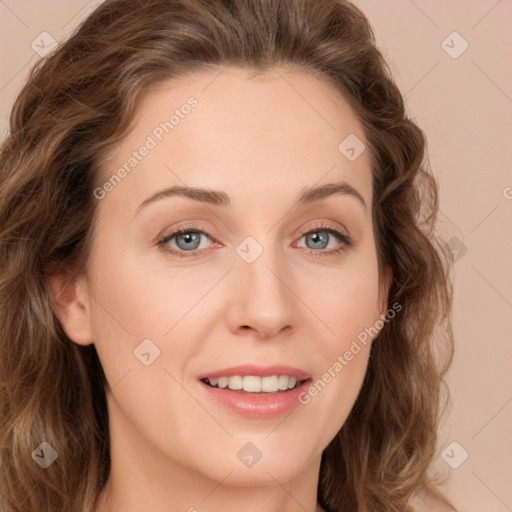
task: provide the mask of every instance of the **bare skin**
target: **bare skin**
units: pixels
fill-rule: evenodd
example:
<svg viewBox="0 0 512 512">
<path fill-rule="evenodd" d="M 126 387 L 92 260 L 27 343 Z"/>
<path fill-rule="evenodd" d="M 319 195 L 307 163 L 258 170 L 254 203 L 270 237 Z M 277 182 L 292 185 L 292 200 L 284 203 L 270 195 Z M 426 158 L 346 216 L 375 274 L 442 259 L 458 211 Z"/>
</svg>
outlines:
<svg viewBox="0 0 512 512">
<path fill-rule="evenodd" d="M 337 147 L 351 133 L 365 143 L 362 128 L 337 90 L 304 71 L 278 69 L 252 79 L 246 69 L 226 68 L 199 72 L 159 86 L 142 100 L 133 130 L 117 147 L 103 167 L 105 183 L 151 136 L 157 144 L 119 183 L 102 189 L 88 273 L 81 275 L 64 290 L 62 277 L 54 276 L 51 282 L 56 312 L 69 338 L 82 346 L 94 343 L 109 383 L 107 395 L 110 424 L 112 471 L 98 502 L 97 512 L 182 511 L 197 512 L 322 512 L 316 497 L 322 451 L 343 425 L 361 389 L 373 336 L 336 371 L 331 368 L 349 351 L 360 333 L 377 323 L 388 307 L 384 300 L 391 275 L 379 280 L 372 224 L 372 178 L 368 150 L 351 162 Z M 279 363 L 301 369 L 318 381 L 331 369 L 331 378 L 309 401 L 278 417 L 252 417 L 237 413 L 210 399 L 198 375 L 247 363 L 265 366 Z M 165 196 L 140 206 L 156 193 L 175 185 L 222 191 L 230 197 L 231 206 L 215 205 L 187 197 Z M 193 95 L 198 104 L 158 141 L 154 130 Z M 342 191 L 305 204 L 294 203 L 307 188 L 344 182 Z M 161 352 L 148 366 L 134 356 L 134 351 L 147 338 Z M 251 467 L 246 467 L 236 454 L 250 442 L 263 456 Z M 171 233 L 181 226 L 196 234 L 197 246 L 188 251 L 189 238 Z M 245 252 L 263 250 L 250 264 L 236 248 L 253 237 Z"/>
</svg>

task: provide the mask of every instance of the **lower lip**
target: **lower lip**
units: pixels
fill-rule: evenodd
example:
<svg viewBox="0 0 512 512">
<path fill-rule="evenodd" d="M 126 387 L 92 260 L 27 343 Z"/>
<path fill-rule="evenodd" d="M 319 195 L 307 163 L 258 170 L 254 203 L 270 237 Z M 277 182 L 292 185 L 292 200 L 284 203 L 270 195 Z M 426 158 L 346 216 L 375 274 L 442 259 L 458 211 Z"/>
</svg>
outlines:
<svg viewBox="0 0 512 512">
<path fill-rule="evenodd" d="M 215 401 L 224 407 L 238 414 L 246 416 L 265 418 L 277 417 L 287 413 L 301 405 L 299 399 L 299 395 L 307 389 L 312 379 L 309 379 L 296 388 L 285 391 L 280 391 L 273 393 L 249 395 L 227 389 L 215 388 L 208 385 L 201 381 L 199 383 L 202 389 Z"/>
</svg>

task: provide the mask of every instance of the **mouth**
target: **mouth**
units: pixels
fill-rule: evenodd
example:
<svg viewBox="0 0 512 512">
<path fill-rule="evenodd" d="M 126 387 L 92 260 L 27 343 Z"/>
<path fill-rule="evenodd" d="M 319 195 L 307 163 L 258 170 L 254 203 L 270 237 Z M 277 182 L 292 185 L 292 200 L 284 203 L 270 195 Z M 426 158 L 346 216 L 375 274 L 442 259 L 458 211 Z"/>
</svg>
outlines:
<svg viewBox="0 0 512 512">
<path fill-rule="evenodd" d="M 305 391 L 313 380 L 311 374 L 300 369 L 285 365 L 262 366 L 251 364 L 246 364 L 209 372 L 197 376 L 199 386 L 205 397 L 222 408 L 236 414 L 250 418 L 275 418 L 289 413 L 301 405 L 300 397 Z"/>
<path fill-rule="evenodd" d="M 247 395 L 261 396 L 285 393 L 298 388 L 311 379 L 297 379 L 296 377 L 287 375 L 274 375 L 261 377 L 254 375 L 231 375 L 233 376 L 210 377 L 199 379 L 207 386 L 217 389 L 221 389 Z"/>
</svg>

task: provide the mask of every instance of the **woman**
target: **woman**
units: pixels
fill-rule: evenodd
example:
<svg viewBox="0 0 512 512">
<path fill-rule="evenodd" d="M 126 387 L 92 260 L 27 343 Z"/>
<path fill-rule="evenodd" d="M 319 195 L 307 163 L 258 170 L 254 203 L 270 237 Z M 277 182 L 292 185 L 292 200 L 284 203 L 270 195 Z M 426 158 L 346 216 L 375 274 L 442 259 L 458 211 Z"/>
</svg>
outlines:
<svg viewBox="0 0 512 512">
<path fill-rule="evenodd" d="M 452 357 L 450 266 L 434 234 L 438 189 L 426 162 L 424 133 L 406 116 L 402 98 L 387 69 L 365 16 L 349 2 L 330 0 L 106 0 L 53 55 L 37 65 L 15 103 L 11 118 L 11 134 L 1 148 L 0 224 L 2 273 L 0 280 L 1 356 L 1 503 L 4 511 L 171 512 L 180 510 L 343 511 L 454 510 L 426 475 L 435 452 L 443 379 Z"/>
</svg>

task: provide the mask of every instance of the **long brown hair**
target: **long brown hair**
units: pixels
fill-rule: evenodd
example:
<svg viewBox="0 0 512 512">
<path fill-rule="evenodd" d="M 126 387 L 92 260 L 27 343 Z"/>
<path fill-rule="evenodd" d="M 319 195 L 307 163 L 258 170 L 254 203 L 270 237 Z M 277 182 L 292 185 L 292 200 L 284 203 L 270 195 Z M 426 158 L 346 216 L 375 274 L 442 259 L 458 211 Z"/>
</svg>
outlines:
<svg viewBox="0 0 512 512">
<path fill-rule="evenodd" d="M 76 273 L 86 268 L 97 202 L 92 191 L 101 181 L 101 163 L 111 147 L 127 133 L 142 95 L 156 84 L 207 66 L 242 66 L 259 72 L 282 64 L 300 67 L 333 84 L 350 104 L 363 126 L 371 157 L 373 180 L 373 223 L 381 272 L 389 264 L 394 274 L 387 301 L 403 306 L 394 319 L 386 323 L 372 346 L 364 385 L 346 422 L 323 453 L 317 499 L 326 510 L 377 512 L 412 510 L 407 502 L 416 490 L 431 486 L 427 472 L 436 451 L 437 427 L 446 403 L 444 377 L 454 353 L 450 314 L 452 296 L 451 263 L 435 233 L 438 198 L 437 185 L 428 164 L 425 134 L 406 114 L 403 99 L 379 50 L 367 19 L 352 3 L 340 0 L 106 0 L 54 52 L 35 65 L 12 110 L 9 136 L 1 146 L 0 161 L 0 447 L 0 505 L 5 512 L 92 512 L 98 495 L 108 477 L 110 466 L 108 417 L 104 389 L 107 383 L 94 346 L 80 347 L 66 336 L 54 314 L 45 277 L 53 265 Z M 45 441 L 59 453 L 57 461 L 45 470 L 35 463 L 31 454 Z"/>
</svg>

